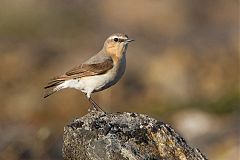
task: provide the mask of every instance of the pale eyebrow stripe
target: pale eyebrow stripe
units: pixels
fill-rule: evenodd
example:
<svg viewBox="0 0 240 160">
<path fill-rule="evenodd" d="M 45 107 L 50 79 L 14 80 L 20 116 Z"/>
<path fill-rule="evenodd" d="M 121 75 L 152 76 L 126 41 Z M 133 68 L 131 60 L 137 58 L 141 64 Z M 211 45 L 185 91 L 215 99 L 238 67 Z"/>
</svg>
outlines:
<svg viewBox="0 0 240 160">
<path fill-rule="evenodd" d="M 124 39 L 124 40 L 128 38 L 121 36 L 113 36 L 109 38 L 112 40 L 115 38 Z"/>
</svg>

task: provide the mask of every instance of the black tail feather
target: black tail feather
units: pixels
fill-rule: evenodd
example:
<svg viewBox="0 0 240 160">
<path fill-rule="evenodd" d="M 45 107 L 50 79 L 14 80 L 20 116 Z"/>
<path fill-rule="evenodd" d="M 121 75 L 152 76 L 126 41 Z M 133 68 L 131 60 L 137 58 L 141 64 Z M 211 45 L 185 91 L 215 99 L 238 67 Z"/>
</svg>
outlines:
<svg viewBox="0 0 240 160">
<path fill-rule="evenodd" d="M 44 87 L 45 89 L 49 88 L 54 87 L 58 85 L 63 83 L 65 81 L 51 81 Z"/>
<path fill-rule="evenodd" d="M 58 91 L 58 90 L 51 89 L 51 90 L 46 91 L 44 92 L 44 96 L 42 97 L 46 98 L 54 93 Z"/>
<path fill-rule="evenodd" d="M 56 87 L 59 85 L 63 83 L 65 81 L 63 80 L 54 80 L 54 79 L 48 82 L 48 84 L 43 88 L 46 89 L 47 89 L 44 93 L 43 97 L 46 98 L 56 92 L 60 90 L 62 88 Z"/>
</svg>

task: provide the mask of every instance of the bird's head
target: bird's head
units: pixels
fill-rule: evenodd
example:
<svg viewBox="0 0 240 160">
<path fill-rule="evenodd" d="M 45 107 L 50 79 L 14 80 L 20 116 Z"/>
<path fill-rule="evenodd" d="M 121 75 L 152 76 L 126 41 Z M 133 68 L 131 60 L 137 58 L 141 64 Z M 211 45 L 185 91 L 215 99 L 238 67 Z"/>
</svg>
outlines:
<svg viewBox="0 0 240 160">
<path fill-rule="evenodd" d="M 126 53 L 126 51 L 127 47 L 130 42 L 135 41 L 133 40 L 128 38 L 128 36 L 124 34 L 120 33 L 116 33 L 114 34 L 113 34 L 109 37 L 107 39 L 104 44 L 104 48 L 106 52 L 112 56 L 115 56 L 121 58 L 119 57 L 123 57 L 121 56 Z"/>
</svg>

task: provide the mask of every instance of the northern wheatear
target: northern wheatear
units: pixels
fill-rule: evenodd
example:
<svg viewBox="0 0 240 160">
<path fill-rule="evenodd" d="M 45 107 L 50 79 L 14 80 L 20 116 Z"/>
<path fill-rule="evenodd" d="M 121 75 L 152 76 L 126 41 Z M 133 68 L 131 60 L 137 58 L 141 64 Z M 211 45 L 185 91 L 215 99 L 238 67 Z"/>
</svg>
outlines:
<svg viewBox="0 0 240 160">
<path fill-rule="evenodd" d="M 95 108 L 99 110 L 103 111 L 93 100 L 90 95 L 95 92 L 101 91 L 108 88 L 117 83 L 124 73 L 126 66 L 126 52 L 128 45 L 128 43 L 134 41 L 131 39 L 129 39 L 127 35 L 121 33 L 117 33 L 110 36 L 105 42 L 102 50 L 92 57 L 85 62 L 74 68 L 68 71 L 65 74 L 52 78 L 45 87 L 45 89 L 49 89 L 45 93 L 44 98 L 45 98 L 58 91 L 67 88 L 73 88 L 79 90 L 84 93 L 85 93 L 88 99 L 93 106 Z"/>
</svg>

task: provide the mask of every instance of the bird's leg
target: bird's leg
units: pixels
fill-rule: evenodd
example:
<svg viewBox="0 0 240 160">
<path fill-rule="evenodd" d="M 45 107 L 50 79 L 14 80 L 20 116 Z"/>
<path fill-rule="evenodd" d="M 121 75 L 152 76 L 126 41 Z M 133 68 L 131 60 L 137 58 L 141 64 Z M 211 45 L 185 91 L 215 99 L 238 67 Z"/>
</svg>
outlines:
<svg viewBox="0 0 240 160">
<path fill-rule="evenodd" d="M 96 102 L 91 98 L 91 92 L 87 92 L 89 93 L 85 93 L 85 94 L 87 98 L 91 104 L 93 108 L 99 111 L 101 111 L 105 113 L 102 108 L 98 106 Z"/>
<path fill-rule="evenodd" d="M 105 113 L 105 111 L 103 111 L 103 109 L 98 105 L 97 104 L 90 96 L 88 99 L 89 101 L 96 110 L 101 111 Z"/>
</svg>

